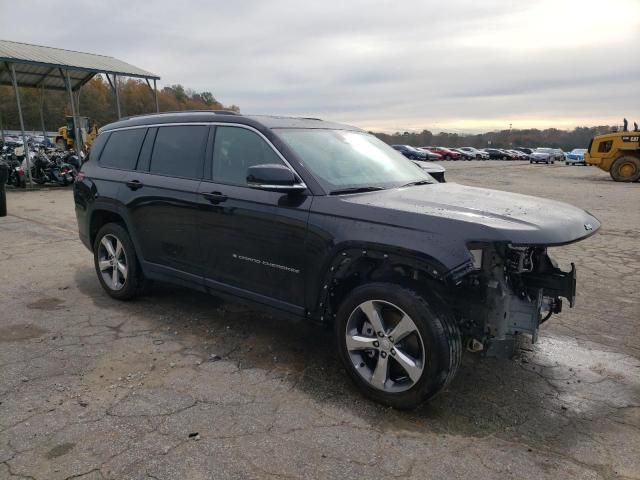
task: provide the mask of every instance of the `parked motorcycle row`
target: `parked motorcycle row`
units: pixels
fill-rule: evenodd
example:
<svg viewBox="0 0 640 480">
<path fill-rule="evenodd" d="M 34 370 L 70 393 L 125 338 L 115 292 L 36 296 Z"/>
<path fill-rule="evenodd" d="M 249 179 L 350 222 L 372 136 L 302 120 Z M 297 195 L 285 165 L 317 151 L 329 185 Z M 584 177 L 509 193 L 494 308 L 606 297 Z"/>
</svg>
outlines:
<svg viewBox="0 0 640 480">
<path fill-rule="evenodd" d="M 63 186 L 72 184 L 82 163 L 82 159 L 73 151 L 60 151 L 35 142 L 29 143 L 26 150 L 22 141 L 4 139 L 4 143 L 0 142 L 0 162 L 6 163 L 9 168 L 7 184 L 18 188 L 25 187 L 28 182 L 28 168 L 30 169 L 33 182 L 40 185 L 47 184 L 57 184 Z"/>
</svg>

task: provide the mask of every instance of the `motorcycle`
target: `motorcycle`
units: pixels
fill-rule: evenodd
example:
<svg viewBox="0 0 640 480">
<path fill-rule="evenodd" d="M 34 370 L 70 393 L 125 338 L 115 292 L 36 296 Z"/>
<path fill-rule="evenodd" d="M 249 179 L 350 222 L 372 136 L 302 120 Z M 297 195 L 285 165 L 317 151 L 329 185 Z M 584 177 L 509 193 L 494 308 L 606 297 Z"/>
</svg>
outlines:
<svg viewBox="0 0 640 480">
<path fill-rule="evenodd" d="M 34 182 L 38 184 L 51 183 L 57 183 L 63 186 L 66 186 L 74 182 L 75 176 L 72 166 L 62 161 L 60 157 L 56 156 L 54 160 L 49 158 L 43 148 L 35 152 L 29 151 L 29 161 L 25 156 L 20 167 L 25 173 L 29 167 L 31 171 L 31 177 Z M 27 176 L 23 172 L 23 177 Z"/>
</svg>

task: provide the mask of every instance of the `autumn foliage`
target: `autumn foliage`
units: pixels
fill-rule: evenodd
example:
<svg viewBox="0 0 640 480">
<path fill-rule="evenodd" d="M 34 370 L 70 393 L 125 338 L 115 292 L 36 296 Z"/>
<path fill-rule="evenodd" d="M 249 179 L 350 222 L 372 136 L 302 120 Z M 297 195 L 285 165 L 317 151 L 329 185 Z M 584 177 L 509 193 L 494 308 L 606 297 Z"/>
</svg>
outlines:
<svg viewBox="0 0 640 480">
<path fill-rule="evenodd" d="M 71 114 L 69 95 L 63 91 L 49 91 L 30 88 L 21 88 L 20 93 L 26 131 L 38 131 L 42 129 L 40 109 L 42 105 L 45 126 L 47 131 L 52 131 L 63 125 L 65 116 Z M 81 116 L 88 116 L 100 126 L 107 124 L 117 119 L 115 96 L 107 81 L 100 76 L 96 76 L 81 88 L 79 98 L 79 111 Z M 211 92 L 198 92 L 185 88 L 181 85 L 173 85 L 162 88 L 158 93 L 158 100 L 160 111 L 203 110 L 227 110 L 240 111 L 236 105 L 225 106 L 213 97 Z M 155 112 L 155 103 L 153 93 L 145 81 L 133 79 L 128 79 L 119 83 L 120 104 L 122 116 L 127 116 Z M 16 130 L 20 128 L 16 101 L 13 88 L 2 86 L 0 90 L 0 113 L 4 129 Z"/>
</svg>

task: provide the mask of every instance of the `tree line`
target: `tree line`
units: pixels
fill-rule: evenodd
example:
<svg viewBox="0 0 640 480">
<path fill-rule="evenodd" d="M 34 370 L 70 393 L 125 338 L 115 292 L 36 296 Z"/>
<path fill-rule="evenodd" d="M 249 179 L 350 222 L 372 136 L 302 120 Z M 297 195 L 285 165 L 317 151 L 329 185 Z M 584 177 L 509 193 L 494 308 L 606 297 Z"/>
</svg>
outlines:
<svg viewBox="0 0 640 480">
<path fill-rule="evenodd" d="M 594 127 L 577 127 L 572 130 L 564 130 L 552 128 L 542 130 L 536 129 L 519 129 L 495 131 L 478 134 L 462 134 L 442 132 L 435 134 L 428 130 L 420 132 L 398 132 L 391 134 L 375 132 L 370 132 L 389 144 L 402 144 L 414 146 L 430 146 L 457 147 L 468 146 L 478 148 L 503 148 L 526 147 L 532 148 L 541 147 L 561 148 L 566 151 L 576 148 L 587 148 L 592 137 L 612 130 L 613 126 L 596 126 Z"/>
<path fill-rule="evenodd" d="M 32 88 L 20 88 L 20 93 L 25 129 L 29 131 L 42 131 L 41 114 L 47 131 L 53 131 L 65 124 L 65 116 L 71 115 L 69 96 L 66 91 L 43 90 Z M 80 89 L 79 98 L 79 112 L 81 116 L 86 116 L 101 126 L 117 120 L 117 111 L 115 95 L 107 81 L 101 76 L 96 76 Z M 240 111 L 239 107 L 235 105 L 225 106 L 208 91 L 198 92 L 184 87 L 179 84 L 165 87 L 158 91 L 158 100 L 160 111 L 203 110 L 227 110 Z M 128 79 L 119 82 L 119 89 L 121 116 L 128 116 L 156 112 L 156 107 L 153 93 L 145 81 L 134 79 Z M 3 129 L 8 130 L 20 130 L 17 105 L 13 87 L 0 85 L 0 113 Z"/>
<path fill-rule="evenodd" d="M 415 146 L 439 146 L 452 147 L 469 146 L 480 148 L 536 147 L 541 146 L 570 150 L 574 148 L 586 148 L 592 136 L 611 131 L 611 126 L 579 127 L 570 130 L 562 130 L 554 128 L 544 129 L 501 130 L 477 134 L 463 134 L 442 132 L 435 134 L 426 129 L 420 132 L 397 132 L 392 134 L 370 132 L 389 144 L 405 144 Z M 26 131 L 41 131 L 43 119 L 47 131 L 52 131 L 65 124 L 65 116 L 70 115 L 71 111 L 68 94 L 64 91 L 43 91 L 32 88 L 21 88 L 20 92 Z M 79 108 L 80 115 L 90 117 L 99 127 L 117 119 L 117 110 L 114 93 L 105 78 L 98 75 L 80 89 Z M 178 84 L 165 87 L 158 91 L 158 100 L 160 111 L 203 110 L 223 110 L 241 111 L 237 105 L 225 106 L 208 91 L 198 92 Z M 145 81 L 134 79 L 128 79 L 119 83 L 121 115 L 126 116 L 155 112 L 155 102 L 153 93 Z M 5 130 L 16 130 L 20 128 L 16 101 L 13 88 L 8 86 L 0 86 L 0 119 Z"/>
</svg>

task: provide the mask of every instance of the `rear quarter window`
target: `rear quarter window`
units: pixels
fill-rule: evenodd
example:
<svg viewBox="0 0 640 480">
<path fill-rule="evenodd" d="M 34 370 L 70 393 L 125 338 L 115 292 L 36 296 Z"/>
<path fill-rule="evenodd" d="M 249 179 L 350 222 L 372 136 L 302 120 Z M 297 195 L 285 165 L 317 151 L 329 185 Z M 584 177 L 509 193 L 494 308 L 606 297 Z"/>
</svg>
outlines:
<svg viewBox="0 0 640 480">
<path fill-rule="evenodd" d="M 109 137 L 100 157 L 100 165 L 104 167 L 128 170 L 135 170 L 136 164 L 141 146 L 146 132 L 146 128 L 135 128 L 137 129 L 123 130 L 112 132 Z"/>
</svg>

